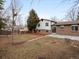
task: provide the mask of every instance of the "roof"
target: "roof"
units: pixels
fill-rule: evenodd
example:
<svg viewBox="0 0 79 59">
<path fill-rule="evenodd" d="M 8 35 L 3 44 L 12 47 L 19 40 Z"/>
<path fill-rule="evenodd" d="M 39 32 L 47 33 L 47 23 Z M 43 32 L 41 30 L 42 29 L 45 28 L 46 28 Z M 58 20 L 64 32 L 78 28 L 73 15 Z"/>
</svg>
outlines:
<svg viewBox="0 0 79 59">
<path fill-rule="evenodd" d="M 39 21 L 44 21 L 42 20 L 53 22 L 58 23 L 55 21 L 46 19 L 42 19 Z"/>
<path fill-rule="evenodd" d="M 63 22 L 59 22 L 53 25 L 74 25 L 79 24 L 79 23 L 78 19 L 77 21 L 69 21 Z"/>
</svg>

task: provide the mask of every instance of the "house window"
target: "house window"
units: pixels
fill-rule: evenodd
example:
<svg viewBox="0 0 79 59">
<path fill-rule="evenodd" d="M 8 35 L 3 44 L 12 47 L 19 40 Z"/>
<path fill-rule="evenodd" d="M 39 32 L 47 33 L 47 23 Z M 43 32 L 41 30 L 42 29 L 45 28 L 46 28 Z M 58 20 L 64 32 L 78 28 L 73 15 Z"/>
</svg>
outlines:
<svg viewBox="0 0 79 59">
<path fill-rule="evenodd" d="M 64 27 L 64 25 L 60 26 L 61 29 L 65 28 Z"/>
<path fill-rule="evenodd" d="M 72 27 L 72 31 L 78 31 L 78 25 L 72 25 L 71 29 Z"/>
<path fill-rule="evenodd" d="M 42 19 L 41 19 L 42 21 L 44 20 Z"/>
<path fill-rule="evenodd" d="M 48 32 L 48 30 L 45 31 Z"/>
<path fill-rule="evenodd" d="M 40 27 L 40 24 L 38 24 L 38 27 Z"/>
<path fill-rule="evenodd" d="M 49 26 L 49 24 L 47 23 L 44 25 Z"/>
<path fill-rule="evenodd" d="M 39 31 L 40 33 L 40 30 Z"/>
</svg>

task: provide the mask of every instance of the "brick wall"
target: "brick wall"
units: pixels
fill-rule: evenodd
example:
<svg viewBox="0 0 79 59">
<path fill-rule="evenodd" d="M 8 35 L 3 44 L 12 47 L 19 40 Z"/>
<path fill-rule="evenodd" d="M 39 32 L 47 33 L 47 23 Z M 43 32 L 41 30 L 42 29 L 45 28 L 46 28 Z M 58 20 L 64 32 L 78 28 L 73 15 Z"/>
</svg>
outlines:
<svg viewBox="0 0 79 59">
<path fill-rule="evenodd" d="M 78 31 L 73 32 L 71 26 L 72 25 L 67 25 L 69 26 L 63 26 L 65 27 L 61 29 L 60 26 L 57 26 L 56 28 L 56 32 L 57 34 L 68 35 L 72 35 L 79 36 L 79 25 L 78 27 Z"/>
</svg>

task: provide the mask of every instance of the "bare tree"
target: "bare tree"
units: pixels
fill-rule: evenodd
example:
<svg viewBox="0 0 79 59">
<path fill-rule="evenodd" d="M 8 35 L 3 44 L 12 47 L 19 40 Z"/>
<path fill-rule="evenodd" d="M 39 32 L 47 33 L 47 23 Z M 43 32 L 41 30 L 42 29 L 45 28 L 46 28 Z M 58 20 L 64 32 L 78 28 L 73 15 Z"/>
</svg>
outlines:
<svg viewBox="0 0 79 59">
<path fill-rule="evenodd" d="M 51 18 L 51 20 L 56 21 L 57 21 L 56 17 L 55 16 Z"/>
<path fill-rule="evenodd" d="M 68 16 L 73 22 L 75 20 L 76 14 L 76 9 L 74 8 L 72 8 L 68 14 Z"/>
<path fill-rule="evenodd" d="M 73 4 L 71 8 L 70 9 L 70 10 L 66 16 L 67 18 L 72 20 L 73 21 L 77 19 L 77 16 L 79 12 L 79 5 L 78 7 L 79 3 L 79 0 L 73 0 L 73 1 Z M 67 1 L 68 2 L 72 1 L 72 0 L 61 0 L 64 1 L 60 3 L 65 3 Z"/>
<path fill-rule="evenodd" d="M 9 26 L 6 26 L 7 28 L 12 30 L 12 45 L 13 43 L 13 38 L 14 40 L 13 35 L 14 29 L 16 25 L 16 22 L 18 15 L 19 14 L 22 7 L 17 4 L 18 2 L 17 1 L 19 0 L 11 0 L 10 6 L 7 7 L 4 11 L 1 16 L 5 16 L 3 17 L 7 18 L 7 25 Z"/>
</svg>

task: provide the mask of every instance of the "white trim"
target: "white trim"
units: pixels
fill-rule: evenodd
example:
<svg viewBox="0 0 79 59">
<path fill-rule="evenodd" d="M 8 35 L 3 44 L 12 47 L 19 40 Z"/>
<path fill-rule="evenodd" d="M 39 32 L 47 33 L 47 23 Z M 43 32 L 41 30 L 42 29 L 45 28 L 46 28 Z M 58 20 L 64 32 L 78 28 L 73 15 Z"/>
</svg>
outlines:
<svg viewBox="0 0 79 59">
<path fill-rule="evenodd" d="M 79 26 L 77 25 L 70 25 L 73 26 Z"/>
<path fill-rule="evenodd" d="M 76 32 L 79 30 L 76 31 L 75 28 L 75 27 L 72 29 L 73 26 L 76 26 L 78 27 L 78 25 L 72 25 L 71 28 L 73 32 Z"/>
</svg>

